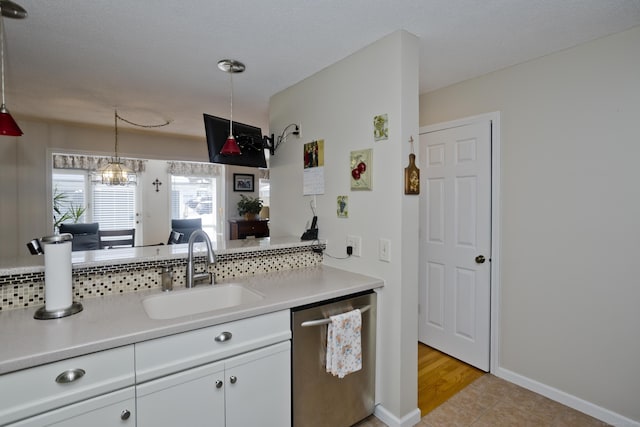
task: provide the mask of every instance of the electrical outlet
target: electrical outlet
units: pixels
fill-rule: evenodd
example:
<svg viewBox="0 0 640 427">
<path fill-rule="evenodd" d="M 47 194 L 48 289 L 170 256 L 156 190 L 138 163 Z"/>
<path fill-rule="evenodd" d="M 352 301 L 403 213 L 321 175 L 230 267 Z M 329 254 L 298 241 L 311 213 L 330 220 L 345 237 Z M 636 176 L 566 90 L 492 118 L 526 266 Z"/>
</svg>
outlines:
<svg viewBox="0 0 640 427">
<path fill-rule="evenodd" d="M 347 246 L 352 246 L 353 250 L 352 256 L 359 257 L 361 256 L 361 237 L 359 236 L 347 235 L 347 243 L 346 241 Z"/>
<path fill-rule="evenodd" d="M 391 260 L 391 243 L 389 239 L 380 238 L 379 241 L 378 250 L 379 248 L 379 259 L 382 261 L 390 262 Z"/>
</svg>

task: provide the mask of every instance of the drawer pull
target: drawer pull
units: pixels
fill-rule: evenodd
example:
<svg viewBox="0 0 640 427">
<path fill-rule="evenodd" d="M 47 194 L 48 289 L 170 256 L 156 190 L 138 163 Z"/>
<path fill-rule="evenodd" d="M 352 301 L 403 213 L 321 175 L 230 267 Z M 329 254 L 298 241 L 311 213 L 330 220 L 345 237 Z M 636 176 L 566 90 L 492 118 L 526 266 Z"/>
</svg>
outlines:
<svg viewBox="0 0 640 427">
<path fill-rule="evenodd" d="M 128 410 L 126 409 L 122 411 L 121 416 L 120 415 L 121 420 L 128 420 L 130 418 L 131 414 L 132 413 Z"/>
<path fill-rule="evenodd" d="M 56 383 L 63 384 L 70 383 L 76 381 L 84 376 L 86 372 L 82 369 L 71 369 L 66 371 L 65 371 L 58 375 L 55 379 Z"/>
<path fill-rule="evenodd" d="M 224 383 L 220 380 L 216 380 L 215 384 L 216 388 L 220 389 L 221 387 L 222 389 L 223 384 Z"/>
<path fill-rule="evenodd" d="M 220 343 L 225 342 L 231 339 L 232 337 L 232 333 L 230 332 L 222 332 L 222 333 L 215 337 L 215 341 Z"/>
<path fill-rule="evenodd" d="M 230 382 L 231 384 L 235 384 L 237 381 L 237 377 L 235 376 L 231 376 L 230 378 Z"/>
</svg>

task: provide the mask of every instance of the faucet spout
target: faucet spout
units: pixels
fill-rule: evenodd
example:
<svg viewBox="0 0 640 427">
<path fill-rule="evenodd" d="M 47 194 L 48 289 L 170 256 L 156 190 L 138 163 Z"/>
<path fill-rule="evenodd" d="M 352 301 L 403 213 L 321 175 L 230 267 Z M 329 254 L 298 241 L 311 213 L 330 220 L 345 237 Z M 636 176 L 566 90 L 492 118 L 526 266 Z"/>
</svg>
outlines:
<svg viewBox="0 0 640 427">
<path fill-rule="evenodd" d="M 199 274 L 195 274 L 194 257 L 193 250 L 195 241 L 199 236 L 204 240 L 207 249 L 208 265 L 215 264 L 216 260 L 215 254 L 212 247 L 211 241 L 207 234 L 202 229 L 198 229 L 191 234 L 188 241 L 188 253 L 186 277 L 186 281 L 185 285 L 188 289 L 194 287 L 197 281 L 213 277 L 207 272 Z M 213 284 L 214 280 L 209 281 Z"/>
</svg>

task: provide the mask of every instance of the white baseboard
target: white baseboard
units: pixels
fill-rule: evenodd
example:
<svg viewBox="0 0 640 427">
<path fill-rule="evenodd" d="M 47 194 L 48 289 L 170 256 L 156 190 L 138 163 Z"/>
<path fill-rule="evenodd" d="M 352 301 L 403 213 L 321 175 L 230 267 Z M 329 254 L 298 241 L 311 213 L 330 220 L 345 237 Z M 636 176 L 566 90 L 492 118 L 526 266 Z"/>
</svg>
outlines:
<svg viewBox="0 0 640 427">
<path fill-rule="evenodd" d="M 420 409 L 417 408 L 410 412 L 400 419 L 387 410 L 380 404 L 375 407 L 374 415 L 379 419 L 390 427 L 412 427 L 419 423 L 421 419 L 421 414 Z"/>
<path fill-rule="evenodd" d="M 614 426 L 621 427 L 640 427 L 640 422 L 625 417 L 621 415 L 572 395 L 506 369 L 500 367 L 491 373 L 501 378 L 532 391 L 584 413 Z"/>
</svg>

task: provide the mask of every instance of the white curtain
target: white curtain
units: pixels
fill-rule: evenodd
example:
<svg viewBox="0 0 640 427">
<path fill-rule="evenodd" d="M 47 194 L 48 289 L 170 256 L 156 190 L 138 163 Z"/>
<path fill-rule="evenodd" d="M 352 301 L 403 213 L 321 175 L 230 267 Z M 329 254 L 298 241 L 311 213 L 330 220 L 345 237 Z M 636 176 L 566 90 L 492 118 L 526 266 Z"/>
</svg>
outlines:
<svg viewBox="0 0 640 427">
<path fill-rule="evenodd" d="M 212 163 L 188 162 L 176 161 L 167 162 L 168 168 L 168 172 L 173 175 L 186 176 L 220 176 L 222 172 L 222 168 L 220 165 Z"/>
<path fill-rule="evenodd" d="M 108 157 L 84 155 L 62 154 L 53 154 L 53 164 L 54 168 L 63 169 L 78 169 L 92 171 L 96 171 L 106 166 L 110 162 L 112 158 Z M 121 162 L 127 167 L 137 173 L 145 171 L 146 160 L 120 158 Z"/>
</svg>

